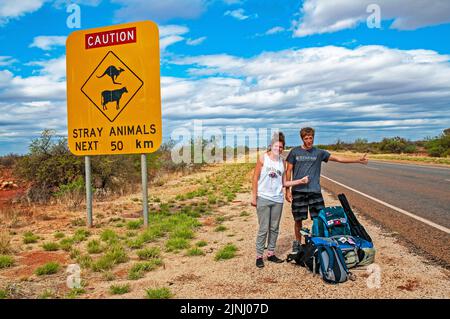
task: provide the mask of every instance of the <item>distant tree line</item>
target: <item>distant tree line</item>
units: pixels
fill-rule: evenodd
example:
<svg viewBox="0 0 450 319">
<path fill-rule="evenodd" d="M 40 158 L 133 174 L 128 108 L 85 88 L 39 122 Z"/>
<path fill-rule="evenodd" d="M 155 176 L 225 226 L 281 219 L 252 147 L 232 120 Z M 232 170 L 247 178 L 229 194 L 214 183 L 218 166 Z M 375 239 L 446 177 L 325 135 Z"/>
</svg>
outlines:
<svg viewBox="0 0 450 319">
<path fill-rule="evenodd" d="M 424 140 L 418 141 L 413 141 L 400 137 L 384 138 L 379 142 L 368 142 L 368 140 L 363 138 L 358 138 L 353 142 L 345 142 L 339 139 L 333 144 L 325 145 L 319 145 L 319 147 L 325 149 L 333 151 L 345 151 L 364 152 L 376 154 L 383 154 L 390 153 L 399 154 L 403 153 L 408 154 L 421 153 L 425 153 L 433 157 L 446 157 L 450 156 L 450 128 L 443 131 L 439 136 L 433 137 L 429 137 Z"/>
</svg>

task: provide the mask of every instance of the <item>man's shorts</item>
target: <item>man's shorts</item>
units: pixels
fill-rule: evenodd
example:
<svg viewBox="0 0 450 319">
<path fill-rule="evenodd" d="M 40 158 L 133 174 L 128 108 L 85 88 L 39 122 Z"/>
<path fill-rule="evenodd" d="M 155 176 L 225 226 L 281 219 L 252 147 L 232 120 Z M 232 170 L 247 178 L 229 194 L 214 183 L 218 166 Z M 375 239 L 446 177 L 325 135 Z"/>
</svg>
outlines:
<svg viewBox="0 0 450 319">
<path fill-rule="evenodd" d="M 293 191 L 292 194 L 293 199 L 292 202 L 292 213 L 295 221 L 307 220 L 308 214 L 308 207 L 309 209 L 311 219 L 317 217 L 321 209 L 325 208 L 324 201 L 321 193 L 299 192 Z"/>
</svg>

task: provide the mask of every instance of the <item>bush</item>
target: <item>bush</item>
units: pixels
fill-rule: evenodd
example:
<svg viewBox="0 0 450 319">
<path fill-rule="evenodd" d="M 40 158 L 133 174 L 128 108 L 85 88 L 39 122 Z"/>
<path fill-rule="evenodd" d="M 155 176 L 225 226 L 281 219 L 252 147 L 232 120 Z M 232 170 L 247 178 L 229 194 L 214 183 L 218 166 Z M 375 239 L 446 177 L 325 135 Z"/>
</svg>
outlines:
<svg viewBox="0 0 450 319">
<path fill-rule="evenodd" d="M 57 251 L 59 249 L 59 245 L 57 243 L 51 242 L 46 242 L 48 243 L 44 243 L 42 246 L 45 251 Z"/>
<path fill-rule="evenodd" d="M 39 267 L 35 270 L 35 274 L 39 276 L 46 275 L 48 275 L 57 273 L 60 268 L 60 267 L 59 263 L 55 262 L 49 262 L 40 267 Z"/>
<path fill-rule="evenodd" d="M 432 139 L 428 139 L 425 144 L 425 148 L 426 148 L 428 154 L 433 157 L 445 157 L 450 156 L 450 133 L 448 133 L 450 129 L 446 129 L 444 133 L 439 136 Z"/>
<path fill-rule="evenodd" d="M 216 261 L 221 260 L 231 259 L 231 258 L 235 257 L 236 251 L 237 251 L 237 247 L 235 245 L 231 244 L 227 244 L 227 245 L 216 253 L 215 259 Z"/>
<path fill-rule="evenodd" d="M 14 263 L 14 259 L 10 256 L 4 255 L 0 255 L 0 269 L 7 268 L 11 267 Z"/>
<path fill-rule="evenodd" d="M 39 237 L 35 235 L 31 232 L 25 232 L 23 236 L 23 240 L 24 244 L 36 243 L 38 241 Z"/>
<path fill-rule="evenodd" d="M 157 247 L 150 247 L 152 248 L 147 248 L 137 251 L 137 253 L 138 257 L 142 260 L 148 260 L 154 258 L 159 258 L 160 256 L 160 249 Z"/>
<path fill-rule="evenodd" d="M 126 285 L 112 285 L 109 290 L 112 295 L 121 295 L 127 293 L 131 291 L 130 285 L 128 284 L 124 284 Z"/>
<path fill-rule="evenodd" d="M 146 295 L 147 299 L 168 299 L 172 297 L 173 295 L 169 289 L 164 287 L 165 288 L 147 289 L 146 291 Z"/>
</svg>

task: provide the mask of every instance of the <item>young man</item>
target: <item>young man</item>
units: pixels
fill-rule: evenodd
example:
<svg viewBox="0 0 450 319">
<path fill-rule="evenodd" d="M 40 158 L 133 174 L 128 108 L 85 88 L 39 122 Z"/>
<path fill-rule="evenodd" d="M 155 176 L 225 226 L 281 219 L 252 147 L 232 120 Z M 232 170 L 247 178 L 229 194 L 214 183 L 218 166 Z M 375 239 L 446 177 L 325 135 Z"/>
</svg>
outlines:
<svg viewBox="0 0 450 319">
<path fill-rule="evenodd" d="M 290 187 L 286 187 L 286 200 L 292 203 L 292 212 L 295 222 L 295 235 L 297 242 L 294 240 L 293 251 L 296 251 L 301 242 L 301 236 L 300 231 L 302 227 L 302 221 L 307 219 L 308 211 L 309 210 L 311 220 L 318 215 L 319 211 L 325 207 L 321 191 L 320 181 L 321 163 L 331 161 L 342 163 L 352 163 L 367 164 L 368 160 L 365 155 L 356 160 L 335 156 L 324 150 L 313 147 L 315 130 L 311 127 L 301 128 L 300 135 L 304 145 L 292 149 L 287 158 L 286 180 L 290 181 L 293 175 L 294 180 L 303 178 L 305 176 L 309 176 L 309 183 L 301 185 L 293 186 L 291 191 Z"/>
</svg>

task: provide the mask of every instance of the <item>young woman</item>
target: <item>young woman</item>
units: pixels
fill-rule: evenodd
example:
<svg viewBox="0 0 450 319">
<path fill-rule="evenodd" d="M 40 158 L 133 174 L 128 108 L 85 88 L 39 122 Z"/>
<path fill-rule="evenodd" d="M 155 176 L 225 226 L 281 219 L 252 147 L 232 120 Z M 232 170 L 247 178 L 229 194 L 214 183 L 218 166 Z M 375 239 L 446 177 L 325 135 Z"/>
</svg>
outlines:
<svg viewBox="0 0 450 319">
<path fill-rule="evenodd" d="M 285 162 L 281 156 L 285 146 L 285 138 L 283 132 L 275 133 L 271 141 L 270 149 L 259 158 L 257 162 L 253 177 L 252 200 L 252 206 L 256 207 L 259 225 L 259 229 L 256 240 L 256 266 L 260 268 L 264 267 L 263 254 L 266 241 L 268 239 L 268 245 L 267 260 L 276 263 L 282 263 L 284 260 L 278 258 L 274 253 L 279 232 L 279 225 L 281 217 L 284 199 L 283 188 L 308 183 L 308 176 L 298 180 L 290 181 L 286 181 L 285 172 Z"/>
</svg>

